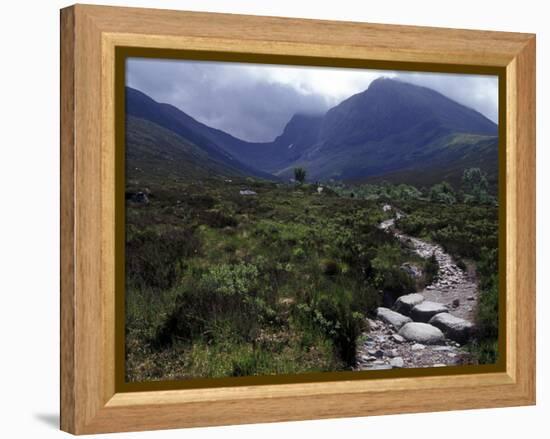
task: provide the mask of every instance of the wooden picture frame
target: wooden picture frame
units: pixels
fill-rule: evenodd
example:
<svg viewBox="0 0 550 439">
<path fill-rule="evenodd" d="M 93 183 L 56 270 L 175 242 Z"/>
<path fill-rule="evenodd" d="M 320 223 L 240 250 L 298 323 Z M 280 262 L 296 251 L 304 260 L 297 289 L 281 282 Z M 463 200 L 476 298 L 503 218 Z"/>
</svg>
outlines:
<svg viewBox="0 0 550 439">
<path fill-rule="evenodd" d="M 389 414 L 535 404 L 535 35 L 525 34 L 280 18 L 80 5 L 61 10 L 61 430 L 78 434 Z M 121 392 L 116 380 L 117 299 L 114 291 L 121 286 L 115 270 L 117 256 L 115 242 L 122 229 L 116 213 L 117 200 L 115 167 L 117 154 L 115 120 L 116 51 L 121 47 L 209 53 L 219 60 L 239 54 L 261 62 L 275 57 L 320 65 L 383 65 L 388 62 L 405 70 L 434 65 L 439 71 L 496 70 L 504 80 L 500 91 L 505 103 L 505 146 L 500 163 L 505 165 L 504 214 L 500 224 L 505 238 L 505 317 L 501 323 L 505 334 L 505 360 L 500 368 L 465 374 L 452 374 L 449 370 L 438 374 L 403 377 L 381 373 L 369 379 L 347 379 L 269 384 Z"/>
</svg>

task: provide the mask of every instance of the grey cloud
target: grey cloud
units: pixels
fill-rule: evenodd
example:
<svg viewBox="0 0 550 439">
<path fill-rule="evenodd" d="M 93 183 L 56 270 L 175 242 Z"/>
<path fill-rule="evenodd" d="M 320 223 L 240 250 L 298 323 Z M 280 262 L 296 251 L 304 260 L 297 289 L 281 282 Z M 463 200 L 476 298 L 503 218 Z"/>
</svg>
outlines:
<svg viewBox="0 0 550 439">
<path fill-rule="evenodd" d="M 160 102 L 170 103 L 205 124 L 225 131 L 244 140 L 255 141 L 270 141 L 280 134 L 288 121 L 296 113 L 318 114 L 327 111 L 332 106 L 352 94 L 364 91 L 376 76 L 389 76 L 434 89 L 454 100 L 477 110 L 496 123 L 498 119 L 498 82 L 496 77 L 465 75 L 425 73 L 420 72 L 366 71 L 331 69 L 293 68 L 248 64 L 140 59 L 132 58 L 127 63 L 127 84 L 140 90 Z M 347 94 L 343 97 L 342 90 L 347 90 Z"/>
<path fill-rule="evenodd" d="M 127 84 L 140 90 L 161 102 L 170 103 L 205 124 L 225 131 L 239 138 L 250 141 L 270 141 L 280 134 L 286 124 L 295 113 L 317 114 L 325 112 L 328 108 L 327 100 L 322 95 L 301 93 L 289 85 L 269 81 L 261 75 L 261 70 L 250 76 L 249 66 L 243 65 L 226 65 L 218 63 L 160 61 L 154 62 L 138 60 L 129 60 Z"/>
</svg>

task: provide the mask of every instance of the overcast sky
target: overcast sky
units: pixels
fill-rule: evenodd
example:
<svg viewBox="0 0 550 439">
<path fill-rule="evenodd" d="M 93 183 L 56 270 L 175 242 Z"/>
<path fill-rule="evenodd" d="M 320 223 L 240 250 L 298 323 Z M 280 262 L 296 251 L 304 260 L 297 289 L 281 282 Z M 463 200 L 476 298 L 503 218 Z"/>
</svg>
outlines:
<svg viewBox="0 0 550 439">
<path fill-rule="evenodd" d="M 496 123 L 498 119 L 498 78 L 494 76 L 443 74 L 416 72 L 382 71 L 359 69 L 289 66 L 220 62 L 168 60 L 137 58 L 131 58 L 127 60 L 127 85 L 145 93 L 157 101 L 171 104 L 203 123 L 225 131 L 239 138 L 250 141 L 270 141 L 280 134 L 292 115 L 299 113 L 317 114 L 322 113 L 354 94 L 365 90 L 374 79 L 383 76 L 395 78 L 434 89 L 454 100 L 478 111 Z"/>
</svg>

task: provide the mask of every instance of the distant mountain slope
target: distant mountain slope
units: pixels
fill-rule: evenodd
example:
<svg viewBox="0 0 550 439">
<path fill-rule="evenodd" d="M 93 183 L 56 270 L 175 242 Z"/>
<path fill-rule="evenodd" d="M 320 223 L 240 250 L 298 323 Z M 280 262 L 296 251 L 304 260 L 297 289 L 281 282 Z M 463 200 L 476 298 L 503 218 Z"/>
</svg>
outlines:
<svg viewBox="0 0 550 439">
<path fill-rule="evenodd" d="M 498 126 L 478 112 L 458 103 L 431 89 L 387 78 L 379 78 L 371 83 L 368 89 L 345 100 L 322 115 L 294 115 L 274 142 L 254 143 L 244 141 L 219 130 L 204 125 L 172 106 L 157 103 L 138 91 L 127 88 L 128 113 L 144 118 L 175 132 L 207 152 L 210 157 L 221 162 L 230 164 L 248 174 L 266 176 L 273 174 L 286 179 L 292 176 L 293 168 L 299 166 L 306 168 L 309 180 L 325 180 L 332 179 L 361 181 L 384 178 L 413 183 L 415 179 L 429 185 L 444 178 L 457 182 L 465 167 L 480 166 L 495 182 L 498 168 Z"/>
<path fill-rule="evenodd" d="M 497 135 L 497 128 L 495 124 L 479 113 L 454 101 L 431 89 L 387 78 L 379 78 L 371 83 L 368 89 L 349 98 L 327 112 L 322 124 L 320 139 L 323 143 L 342 145 L 356 145 L 371 141 L 380 141 L 390 136 L 405 132 L 420 126 L 424 129 L 438 129 L 450 132 L 490 135 Z"/>
<path fill-rule="evenodd" d="M 240 140 L 221 131 L 213 129 L 205 135 L 213 139 L 227 151 L 250 166 L 274 174 L 290 165 L 301 157 L 312 145 L 316 144 L 322 121 L 324 116 L 295 114 L 284 128 L 283 133 L 272 142 L 266 143 L 253 143 Z"/>
<path fill-rule="evenodd" d="M 189 178 L 196 179 L 205 178 L 213 175 L 222 176 L 243 176 L 248 175 L 240 169 L 227 164 L 223 161 L 211 157 L 207 152 L 173 132 L 147 120 L 128 115 L 126 122 L 126 174 L 129 179 L 139 179 L 144 175 L 149 176 L 154 175 L 160 178 Z"/>
<path fill-rule="evenodd" d="M 498 143 L 498 126 L 479 113 L 455 102 L 430 89 L 390 79 L 382 78 L 374 81 L 367 90 L 349 98 L 327 112 L 323 119 L 316 143 L 310 146 L 301 157 L 287 167 L 278 171 L 278 175 L 290 176 L 292 167 L 299 165 L 306 168 L 312 178 L 321 180 L 331 178 L 349 180 L 367 179 L 373 176 L 392 175 L 399 171 L 409 171 L 405 175 L 412 175 L 415 168 L 421 169 L 425 180 L 437 181 L 442 173 L 454 179 L 466 167 L 476 165 L 475 154 L 479 154 L 479 162 L 484 164 L 486 173 L 496 174 L 497 160 L 487 160 L 486 157 L 497 157 Z"/>
<path fill-rule="evenodd" d="M 263 178 L 274 178 L 270 174 L 254 168 L 244 163 L 230 153 L 224 148 L 217 144 L 210 133 L 215 130 L 197 121 L 172 105 L 159 103 L 143 93 L 126 86 L 126 115 L 151 122 L 158 126 L 175 133 L 184 141 L 195 146 L 207 154 L 208 158 L 219 163 L 240 171 L 243 175 L 250 175 Z"/>
</svg>

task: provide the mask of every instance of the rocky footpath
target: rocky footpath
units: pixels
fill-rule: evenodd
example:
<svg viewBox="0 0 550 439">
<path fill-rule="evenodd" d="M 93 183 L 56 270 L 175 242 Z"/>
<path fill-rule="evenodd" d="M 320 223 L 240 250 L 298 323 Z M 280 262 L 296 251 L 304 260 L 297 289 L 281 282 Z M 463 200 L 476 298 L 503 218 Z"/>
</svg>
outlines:
<svg viewBox="0 0 550 439">
<path fill-rule="evenodd" d="M 427 301 L 444 304 L 452 310 L 452 314 L 458 317 L 468 320 L 473 320 L 478 300 L 478 289 L 474 279 L 456 265 L 450 255 L 444 252 L 441 246 L 413 237 L 394 231 L 395 236 L 407 245 L 413 248 L 420 257 L 427 258 L 434 254 L 439 266 L 438 280 L 431 285 L 428 285 L 421 293 Z"/>
<path fill-rule="evenodd" d="M 358 351 L 358 359 L 357 370 L 370 370 L 415 367 L 440 367 L 467 364 L 471 362 L 470 354 L 460 347 L 469 340 L 474 328 L 472 323 L 477 303 L 477 284 L 468 275 L 455 264 L 451 256 L 443 251 L 442 246 L 403 234 L 394 228 L 395 222 L 402 214 L 396 211 L 395 217 L 381 223 L 379 227 L 393 234 L 402 242 L 424 258 L 434 255 L 440 267 L 437 280 L 420 292 L 403 296 L 397 299 L 391 309 L 382 307 L 377 309 L 377 318 L 368 320 L 369 332 L 363 336 Z"/>
</svg>

